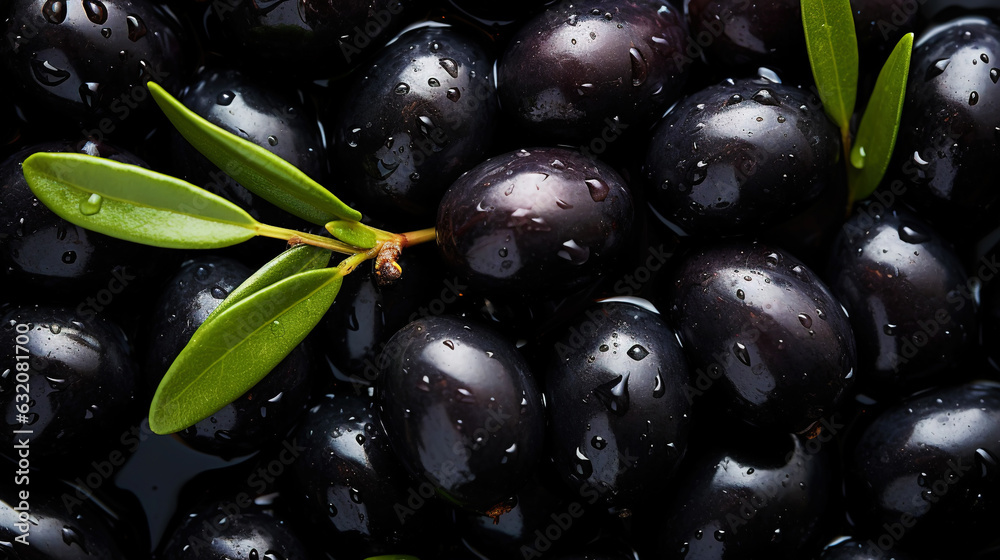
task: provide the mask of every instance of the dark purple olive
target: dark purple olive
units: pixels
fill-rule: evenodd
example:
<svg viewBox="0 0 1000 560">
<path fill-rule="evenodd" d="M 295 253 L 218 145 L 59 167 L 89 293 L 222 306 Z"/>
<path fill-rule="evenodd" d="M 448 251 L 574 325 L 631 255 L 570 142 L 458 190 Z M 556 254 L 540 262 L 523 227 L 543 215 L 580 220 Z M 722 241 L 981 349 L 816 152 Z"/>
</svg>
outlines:
<svg viewBox="0 0 1000 560">
<path fill-rule="evenodd" d="M 413 218 L 432 219 L 442 195 L 452 182 L 486 157 L 497 121 L 498 105 L 492 77 L 492 62 L 481 46 L 453 28 L 425 27 L 407 32 L 383 49 L 350 89 L 333 126 L 336 154 L 334 162 L 338 179 L 359 198 L 363 212 L 379 216 L 391 216 L 398 221 L 400 212 Z"/>
<path fill-rule="evenodd" d="M 884 57 L 904 34 L 916 31 L 921 4 L 920 0 L 850 0 L 854 20 L 858 44 L 863 59 L 866 54 L 881 53 L 879 65 Z"/>
<path fill-rule="evenodd" d="M 40 118 L 55 114 L 60 116 L 54 121 L 76 128 L 74 132 L 102 139 L 123 129 L 138 129 L 154 107 L 144 83 L 152 80 L 172 91 L 180 81 L 184 61 L 176 22 L 155 3 L 147 0 L 13 0 L 10 16 L 0 28 L 5 39 L 0 45 L 0 53 L 12 76 L 16 99 Z"/>
<path fill-rule="evenodd" d="M 1000 383 L 981 381 L 920 394 L 881 413 L 863 432 L 849 459 L 846 491 L 850 513 L 860 537 L 871 538 L 883 551 L 901 543 L 903 548 L 946 557 L 965 557 L 979 547 L 998 541 L 994 529 L 1000 522 Z"/>
<path fill-rule="evenodd" d="M 585 486 L 601 496 L 601 503 L 625 510 L 652 492 L 663 489 L 686 451 L 692 402 L 683 388 L 691 383 L 691 373 L 682 349 L 673 331 L 658 314 L 630 303 L 612 302 L 593 306 L 569 325 L 550 351 L 550 361 L 544 377 L 550 432 L 550 449 L 557 471 L 573 489 L 582 492 Z"/>
<path fill-rule="evenodd" d="M 251 500 L 241 503 L 228 499 L 188 511 L 171 534 L 166 536 L 161 550 L 157 557 L 163 560 L 221 560 L 232 558 L 288 560 L 310 558 L 308 551 L 290 527 L 270 509 L 260 506 Z"/>
<path fill-rule="evenodd" d="M 311 354 L 302 343 L 250 390 L 215 413 L 179 433 L 182 440 L 196 450 L 229 458 L 249 454 L 285 435 L 305 407 L 310 392 L 312 364 Z M 252 273 L 247 267 L 231 259 L 209 256 L 186 262 L 161 292 L 152 316 L 148 332 L 151 339 L 146 350 L 145 371 L 150 396 L 175 358 L 187 344 L 193 334 L 215 308 Z"/>
<path fill-rule="evenodd" d="M 758 243 L 736 242 L 693 251 L 677 269 L 669 300 L 661 307 L 668 310 L 693 365 L 700 370 L 687 393 L 697 396 L 708 389 L 721 389 L 733 414 L 753 424 L 802 433 L 823 416 L 831 414 L 853 383 L 857 359 L 854 336 L 846 312 L 830 291 L 812 271 L 784 251 Z"/>
<path fill-rule="evenodd" d="M 280 77 L 311 80 L 329 78 L 356 66 L 392 38 L 394 34 L 423 14 L 424 0 L 306 0 L 295 2 L 259 2 L 247 0 L 219 0 L 211 3 L 211 11 L 223 28 L 218 43 L 230 56 L 248 70 Z"/>
<path fill-rule="evenodd" d="M 301 496 L 300 503 L 318 526 L 335 530 L 337 548 L 362 546 L 363 554 L 384 553 L 400 549 L 400 544 L 407 536 L 411 537 L 431 513 L 423 508 L 423 503 L 407 503 L 411 490 L 422 502 L 432 495 L 432 491 L 421 497 L 418 483 L 412 482 L 393 452 L 387 437 L 375 417 L 372 399 L 365 393 L 362 397 L 345 393 L 325 396 L 313 406 L 295 433 L 296 445 L 304 449 L 293 465 L 293 483 Z"/>
<path fill-rule="evenodd" d="M 656 502 L 649 510 L 635 514 L 639 539 L 647 545 L 643 557 L 693 560 L 763 558 L 803 558 L 803 546 L 817 529 L 825 509 L 833 496 L 834 480 L 829 450 L 806 445 L 799 437 L 791 435 L 768 435 L 752 432 L 737 440 L 730 436 L 724 449 L 714 449 L 689 460 L 683 472 L 673 484 L 677 491 L 666 503 Z"/>
<path fill-rule="evenodd" d="M 526 482 L 542 453 L 545 423 L 542 396 L 525 362 L 513 345 L 487 328 L 452 317 L 430 317 L 409 323 L 391 338 L 382 354 L 388 357 L 377 381 L 379 416 L 393 448 L 411 474 L 428 483 L 439 494 L 455 505 L 477 512 L 496 516 L 510 508 L 508 501 Z"/>
<path fill-rule="evenodd" d="M 462 175 L 446 192 L 437 214 L 437 242 L 447 263 L 476 288 L 518 294 L 541 294 L 564 293 L 587 285 L 604 273 L 604 267 L 622 251 L 628 241 L 633 219 L 632 197 L 623 179 L 609 166 L 571 150 L 562 148 L 538 148 L 507 153 L 490 159 Z"/>
<path fill-rule="evenodd" d="M 982 234 L 1000 225 L 996 218 L 999 196 L 994 186 L 996 177 L 995 163 L 1000 157 L 1000 85 L 1000 27 L 986 19 L 969 17 L 951 21 L 925 31 L 914 45 L 909 79 L 892 169 L 900 170 L 894 174 L 903 183 L 893 190 L 905 193 L 906 200 L 920 211 L 922 216 L 954 239 L 963 239 Z"/>
<path fill-rule="evenodd" d="M 321 184 L 325 182 L 328 174 L 325 142 L 319 123 L 306 107 L 301 92 L 282 88 L 276 84 L 249 78 L 235 70 L 211 69 L 201 71 L 194 83 L 183 90 L 178 99 L 190 109 L 210 122 L 229 132 L 264 148 L 290 163 Z M 269 224 L 295 228 L 307 227 L 306 223 L 253 194 L 221 170 L 193 148 L 175 129 L 171 131 L 171 157 L 178 177 L 211 191 L 237 204 L 258 220 Z"/>
<path fill-rule="evenodd" d="M 822 107 L 813 95 L 802 89 L 759 78 L 726 81 L 694 93 L 675 106 L 657 126 L 651 140 L 645 162 L 646 190 L 651 206 L 664 219 L 690 235 L 712 236 L 759 232 L 759 226 L 772 225 L 806 208 L 839 175 L 836 171 L 840 156 L 839 133 L 822 111 Z"/>
<path fill-rule="evenodd" d="M 36 292 L 47 297 L 66 298 L 83 313 L 90 314 L 101 311 L 132 283 L 155 272 L 155 260 L 162 257 L 162 251 L 120 240 L 78 227 L 58 217 L 35 198 L 24 177 L 22 167 L 23 160 L 35 152 L 76 152 L 100 156 L 124 163 L 145 166 L 143 162 L 133 155 L 105 143 L 87 140 L 75 143 L 57 142 L 38 144 L 15 153 L 0 165 L 0 263 L 3 267 L 3 276 L 21 293 Z"/>
<path fill-rule="evenodd" d="M 977 335 L 976 304 L 960 259 L 939 234 L 911 213 L 900 209 L 875 213 L 871 205 L 861 205 L 843 226 L 834 246 L 829 263 L 829 286 L 848 312 L 857 341 L 859 370 L 866 374 L 861 383 L 873 389 L 901 393 L 901 387 L 914 388 L 936 381 L 945 381 L 958 367 L 963 357 L 971 353 Z"/>
<path fill-rule="evenodd" d="M 724 66 L 789 64 L 807 64 L 805 39 L 803 34 L 800 4 L 799 0 L 686 0 L 684 6 L 690 30 L 692 49 L 696 53 L 704 52 L 710 64 Z"/>
<path fill-rule="evenodd" d="M 35 306 L 3 308 L 0 314 L 0 359 L 4 365 L 0 377 L 0 407 L 3 411 L 2 453 L 16 460 L 18 451 L 13 447 L 18 438 L 30 438 L 30 456 L 33 466 L 45 462 L 55 465 L 115 441 L 142 414 L 136 398 L 139 385 L 128 342 L 120 328 L 97 314 L 81 314 L 73 310 Z M 15 434 L 13 430 L 30 430 L 30 435 Z"/>
<path fill-rule="evenodd" d="M 547 8 L 523 25 L 511 39 L 497 66 L 497 87 L 503 113 L 527 133 L 565 141 L 589 143 L 591 138 L 617 136 L 631 127 L 642 129 L 679 98 L 691 67 L 682 58 L 687 39 L 682 14 L 665 2 L 654 0 L 631 0 L 623 2 L 607 0 L 565 0 Z"/>
<path fill-rule="evenodd" d="M 855 538 L 842 538 L 826 546 L 818 560 L 874 560 L 878 559 L 893 560 L 910 560 L 914 557 L 904 552 L 896 550 L 892 547 L 883 550 L 875 541 L 870 539 L 865 542 Z"/>
</svg>

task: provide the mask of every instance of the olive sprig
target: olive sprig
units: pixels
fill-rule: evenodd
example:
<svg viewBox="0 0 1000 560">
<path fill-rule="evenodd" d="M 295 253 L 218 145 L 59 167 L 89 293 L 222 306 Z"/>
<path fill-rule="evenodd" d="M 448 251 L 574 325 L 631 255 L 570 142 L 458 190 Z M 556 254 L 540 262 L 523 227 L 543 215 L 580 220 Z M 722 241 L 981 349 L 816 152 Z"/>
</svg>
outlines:
<svg viewBox="0 0 1000 560">
<path fill-rule="evenodd" d="M 200 326 L 166 372 L 153 397 L 149 413 L 150 428 L 159 435 L 183 430 L 223 408 L 258 383 L 309 334 L 334 302 L 345 276 L 368 259 L 374 259 L 379 282 L 392 282 L 403 273 L 396 261 L 404 248 L 436 239 L 433 228 L 398 234 L 374 228 L 359 222 L 363 216 L 297 168 L 265 149 L 213 125 L 186 107 L 154 82 L 148 82 L 151 95 L 179 132 L 214 164 L 252 192 L 292 214 L 326 228 L 332 238 L 260 223 L 231 201 L 177 178 L 140 167 L 82 154 L 36 153 L 23 162 L 23 173 L 34 195 L 58 216 L 78 226 L 124 240 L 165 248 L 208 249 L 227 247 L 260 236 L 287 240 L 290 246 L 230 293 Z M 331 253 L 347 255 L 336 266 L 330 266 Z"/>
<path fill-rule="evenodd" d="M 857 93 L 858 73 L 858 47 L 850 0 L 801 0 L 801 10 L 806 41 L 812 73 L 827 116 L 840 128 L 849 188 L 848 211 L 855 200 L 865 199 L 876 189 L 886 172 L 896 142 L 905 94 L 913 42 L 913 33 L 906 34 L 899 41 L 880 70 L 873 92 L 852 140 L 850 123 L 854 113 Z"/>
</svg>

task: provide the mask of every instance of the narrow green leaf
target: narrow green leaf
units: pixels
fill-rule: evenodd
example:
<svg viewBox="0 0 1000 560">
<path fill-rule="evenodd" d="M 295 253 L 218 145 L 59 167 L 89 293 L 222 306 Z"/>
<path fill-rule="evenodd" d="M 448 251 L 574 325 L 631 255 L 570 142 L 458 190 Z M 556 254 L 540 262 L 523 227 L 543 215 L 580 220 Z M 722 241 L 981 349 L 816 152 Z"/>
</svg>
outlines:
<svg viewBox="0 0 1000 560">
<path fill-rule="evenodd" d="M 154 82 L 148 82 L 149 91 L 156 102 L 177 130 L 200 152 L 227 174 L 251 191 L 279 207 L 306 220 L 321 225 L 336 219 L 359 221 L 362 215 L 347 205 L 296 167 L 262 147 L 234 135 L 207 121 L 186 107 Z"/>
<path fill-rule="evenodd" d="M 210 321 L 219 316 L 222 312 L 248 297 L 277 282 L 302 272 L 324 268 L 329 264 L 331 254 L 330 250 L 303 244 L 284 251 L 259 269 L 251 276 L 230 293 L 209 316 L 205 322 Z"/>
<path fill-rule="evenodd" d="M 182 430 L 211 415 L 249 390 L 298 345 L 320 320 L 332 304 L 342 284 L 343 273 L 335 267 L 299 273 L 281 280 L 239 301 L 199 328 L 165 374 L 152 400 L 149 417 L 150 428 L 156 433 L 165 434 Z"/>
<path fill-rule="evenodd" d="M 60 217 L 78 226 L 121 239 L 160 247 L 199 249 L 227 247 L 255 237 L 258 223 L 247 213 L 229 201 L 184 181 L 143 168 L 83 154 L 67 153 L 36 153 L 25 159 L 22 169 L 29 186 L 39 200 Z"/>
<path fill-rule="evenodd" d="M 872 95 L 861 121 L 851 154 L 849 168 L 855 200 L 860 200 L 870 195 L 882 180 L 891 159 L 897 136 L 905 95 L 914 34 L 910 33 L 901 38 L 879 73 Z"/>
<path fill-rule="evenodd" d="M 826 113 L 841 130 L 847 130 L 855 107 L 858 76 L 858 52 L 856 34 L 849 0 L 801 0 L 801 9 L 807 49 L 814 78 Z"/>
<path fill-rule="evenodd" d="M 325 226 L 332 236 L 353 246 L 363 249 L 370 249 L 376 246 L 377 240 L 375 232 L 365 225 L 358 222 L 342 221 L 332 221 Z"/>
</svg>

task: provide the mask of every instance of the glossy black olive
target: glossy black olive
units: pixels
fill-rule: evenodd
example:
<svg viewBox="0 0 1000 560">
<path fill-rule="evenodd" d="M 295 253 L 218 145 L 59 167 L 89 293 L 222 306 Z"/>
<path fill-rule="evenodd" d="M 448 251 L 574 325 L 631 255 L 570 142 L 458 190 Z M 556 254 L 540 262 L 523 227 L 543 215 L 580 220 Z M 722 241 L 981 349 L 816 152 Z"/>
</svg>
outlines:
<svg viewBox="0 0 1000 560">
<path fill-rule="evenodd" d="M 544 377 L 550 432 L 550 452 L 561 476 L 575 491 L 585 485 L 601 495 L 602 503 L 626 509 L 650 493 L 663 489 L 686 451 L 692 401 L 683 388 L 691 383 L 691 373 L 679 342 L 673 331 L 658 314 L 633 304 L 614 302 L 592 307 L 568 325 L 565 333 L 550 350 L 551 358 Z"/>
<path fill-rule="evenodd" d="M 867 542 L 854 538 L 839 540 L 825 547 L 818 560 L 871 560 L 881 558 L 888 560 L 911 560 L 913 557 L 906 553 L 892 548 L 884 550 L 879 547 L 878 543 L 870 539 Z"/>
<path fill-rule="evenodd" d="M 524 133 L 566 141 L 589 143 L 596 136 L 610 141 L 629 129 L 639 131 L 649 120 L 657 117 L 679 97 L 690 70 L 683 57 L 687 39 L 682 14 L 667 3 L 654 0 L 618 2 L 606 0 L 564 1 L 547 8 L 520 27 L 510 41 L 497 66 L 498 93 L 505 116 L 514 120 Z"/>
<path fill-rule="evenodd" d="M 585 286 L 604 272 L 603 268 L 623 250 L 631 232 L 633 216 L 632 197 L 623 179 L 609 166 L 571 150 L 562 148 L 541 148 L 507 153 L 490 159 L 464 174 L 446 192 L 437 214 L 437 242 L 447 263 L 476 288 L 519 294 L 545 294 L 562 293 Z"/>
<path fill-rule="evenodd" d="M 311 355 L 304 345 L 300 345 L 249 391 L 211 416 L 180 432 L 180 436 L 187 444 L 200 451 L 226 457 L 245 455 L 257 450 L 286 434 L 295 420 L 304 409 L 311 387 L 310 373 L 313 366 Z M 151 338 L 146 353 L 146 379 L 150 396 L 175 358 L 186 345 L 195 331 L 226 296 L 251 274 L 250 270 L 235 260 L 209 256 L 186 262 L 159 295 L 148 333 Z"/>
<path fill-rule="evenodd" d="M 982 381 L 920 394 L 883 412 L 864 430 L 849 460 L 846 490 L 851 516 L 859 533 L 874 540 L 883 550 L 902 542 L 904 548 L 947 557 L 961 557 L 987 544 L 996 542 L 995 528 L 1000 518 L 1000 384 Z"/>
<path fill-rule="evenodd" d="M 362 211 L 378 216 L 392 216 L 395 224 L 404 213 L 412 218 L 433 219 L 439 200 L 448 186 L 463 173 L 483 160 L 491 144 L 499 110 L 492 75 L 492 61 L 478 44 L 453 28 L 425 27 L 407 32 L 380 52 L 349 91 L 333 126 L 336 155 L 334 163 L 338 179 L 360 199 Z"/>
<path fill-rule="evenodd" d="M 697 54 L 704 52 L 710 64 L 727 67 L 743 65 L 807 64 L 805 39 L 802 30 L 800 2 L 795 0 L 687 0 L 684 4 L 691 35 L 690 50 Z"/>
<path fill-rule="evenodd" d="M 976 305 L 961 261 L 939 234 L 910 212 L 899 209 L 876 214 L 870 205 L 858 206 L 854 214 L 842 227 L 831 255 L 829 266 L 829 286 L 848 312 L 857 341 L 859 370 L 865 373 L 863 383 L 871 388 L 901 392 L 900 387 L 916 388 L 934 381 L 942 381 L 959 366 L 960 360 L 971 352 L 977 334 Z"/>
<path fill-rule="evenodd" d="M 756 233 L 759 226 L 773 224 L 807 207 L 839 175 L 835 172 L 840 156 L 839 133 L 826 116 L 814 96 L 802 89 L 759 78 L 725 81 L 692 94 L 674 107 L 658 125 L 651 140 L 645 162 L 646 193 L 654 210 L 676 227 L 691 235 L 729 235 L 741 233 Z"/>
<path fill-rule="evenodd" d="M 223 560 L 228 558 L 267 559 L 291 559 L 309 558 L 308 552 L 292 529 L 272 511 L 251 501 L 242 505 L 226 500 L 200 507 L 188 513 L 171 535 L 167 537 L 158 557 L 164 560 Z"/>
<path fill-rule="evenodd" d="M 55 113 L 61 117 L 54 121 L 74 128 L 73 132 L 93 136 L 98 139 L 140 126 L 154 105 L 144 84 L 151 79 L 173 91 L 180 81 L 184 61 L 177 23 L 153 2 L 145 0 L 13 0 L 10 16 L 0 30 L 6 40 L 0 43 L 0 53 L 10 72 L 19 102 L 38 114 L 40 119 Z"/>
<path fill-rule="evenodd" d="M 487 328 L 452 317 L 431 317 L 411 322 L 392 337 L 383 352 L 387 358 L 377 381 L 379 416 L 394 449 L 408 470 L 454 504 L 476 512 L 497 515 L 510 506 L 505 504 L 527 480 L 542 453 L 545 423 L 542 396 L 525 362 L 513 345 Z"/>
<path fill-rule="evenodd" d="M 832 413 L 853 383 L 857 359 L 855 342 L 847 314 L 822 281 L 798 260 L 783 251 L 759 243 L 736 242 L 693 251 L 675 273 L 673 290 L 665 305 L 693 364 L 698 370 L 693 385 L 684 389 L 695 397 L 710 389 L 720 388 L 735 415 L 751 423 L 800 433 L 825 415 Z"/>
<path fill-rule="evenodd" d="M 16 458 L 13 445 L 19 436 L 13 430 L 31 430 L 31 459 L 54 464 L 100 447 L 109 440 L 113 441 L 142 414 L 136 398 L 139 385 L 128 342 L 118 326 L 95 314 L 81 314 L 73 310 L 35 306 L 4 308 L 0 315 L 0 337 L 3 341 L 0 353 L 4 365 L 0 385 L 0 407 L 3 411 L 2 453 Z"/>
</svg>

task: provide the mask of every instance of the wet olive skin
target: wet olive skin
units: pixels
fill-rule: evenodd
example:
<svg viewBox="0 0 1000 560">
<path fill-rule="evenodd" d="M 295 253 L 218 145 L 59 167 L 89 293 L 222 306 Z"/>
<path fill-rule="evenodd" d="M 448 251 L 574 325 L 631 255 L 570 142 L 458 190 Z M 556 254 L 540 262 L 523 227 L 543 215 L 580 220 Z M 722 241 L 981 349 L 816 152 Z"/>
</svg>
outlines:
<svg viewBox="0 0 1000 560">
<path fill-rule="evenodd" d="M 101 442 L 114 441 L 135 421 L 140 412 L 137 401 L 138 381 L 128 342 L 120 327 L 93 313 L 83 314 L 71 309 L 25 306 L 2 309 L 0 335 L 4 342 L 0 355 L 9 370 L 0 380 L 0 407 L 4 412 L 3 453 L 14 457 L 17 452 L 11 447 L 19 436 L 11 430 L 32 429 L 30 451 L 32 460 L 53 465 L 79 454 L 101 448 Z M 24 427 L 16 418 L 24 402 L 19 395 L 30 394 L 29 421 Z M 18 363 L 27 363 L 27 384 L 17 379 Z M 28 344 L 17 343 L 20 336 L 28 337 Z M 17 360 L 18 355 L 31 357 L 26 360 Z"/>
<path fill-rule="evenodd" d="M 667 3 L 653 0 L 609 1 L 605 0 L 565 1 L 547 8 L 520 27 L 508 44 L 497 65 L 498 92 L 505 117 L 511 119 L 526 133 L 562 141 L 587 143 L 604 133 L 616 136 L 630 127 L 637 131 L 659 115 L 678 98 L 690 72 L 690 64 L 680 64 L 687 38 L 682 14 Z"/>
<path fill-rule="evenodd" d="M 832 250 L 829 266 L 829 287 L 848 311 L 857 342 L 860 371 L 865 372 L 864 384 L 876 390 L 898 392 L 902 386 L 914 389 L 934 381 L 946 381 L 947 374 L 955 370 L 976 341 L 977 326 L 976 303 L 964 289 L 968 280 L 961 261 L 944 239 L 911 212 L 901 209 L 875 214 L 869 206 L 862 206 L 842 227 Z"/>
<path fill-rule="evenodd" d="M 485 327 L 453 317 L 430 317 L 413 321 L 392 336 L 383 352 L 387 359 L 377 381 L 377 399 L 380 420 L 395 451 L 411 475 L 429 483 L 452 503 L 468 510 L 484 513 L 508 500 L 528 479 L 543 451 L 545 419 L 541 393 L 525 361 L 511 344 Z"/>
<path fill-rule="evenodd" d="M 823 512 L 833 496 L 834 475 L 829 455 L 821 448 L 807 446 L 799 437 L 791 435 L 764 436 L 750 433 L 741 441 L 730 441 L 726 449 L 713 449 L 691 459 L 673 484 L 678 492 L 665 504 L 657 504 L 652 510 L 636 513 L 636 521 L 641 530 L 638 537 L 647 544 L 642 556 L 690 560 L 762 558 L 801 558 L 801 547 L 816 529 Z"/>
<path fill-rule="evenodd" d="M 35 198 L 23 175 L 22 161 L 35 152 L 76 152 L 98 155 L 117 161 L 146 167 L 145 163 L 132 154 L 102 142 L 81 141 L 77 142 L 48 142 L 31 146 L 12 155 L 0 165 L 0 261 L 6 281 L 11 281 L 19 290 L 40 291 L 47 297 L 71 295 L 76 301 L 71 301 L 75 307 L 82 295 L 91 296 L 117 278 L 114 288 L 125 290 L 121 282 L 148 274 L 153 267 L 153 260 L 163 256 L 158 250 L 114 238 L 76 226 L 60 218 Z"/>
<path fill-rule="evenodd" d="M 670 309 L 670 317 L 697 372 L 692 393 L 697 396 L 709 390 L 721 389 L 733 414 L 749 423 L 799 433 L 824 416 L 831 414 L 853 383 L 857 360 L 855 341 L 848 318 L 842 307 L 815 273 L 781 250 L 758 243 L 734 242 L 693 251 L 676 270 L 671 293 L 661 309 Z"/>
<path fill-rule="evenodd" d="M 187 107 L 216 126 L 266 149 L 290 163 L 320 184 L 324 184 L 328 175 L 325 143 L 317 119 L 307 108 L 300 92 L 272 86 L 270 82 L 249 77 L 235 70 L 217 68 L 202 71 L 194 82 L 183 90 L 178 99 Z M 263 223 L 293 228 L 307 227 L 306 222 L 291 215 L 252 193 L 226 174 L 188 143 L 175 129 L 171 129 L 171 158 L 176 176 L 232 201 Z"/>
<path fill-rule="evenodd" d="M 879 548 L 878 543 L 870 540 L 865 542 L 856 538 L 852 538 L 824 548 L 818 560 L 871 560 L 875 558 L 886 558 L 886 560 L 910 560 L 914 557 L 904 552 L 893 549 L 883 551 Z"/>
<path fill-rule="evenodd" d="M 859 532 L 877 536 L 886 531 L 884 525 L 903 524 L 901 540 L 906 548 L 950 556 L 972 551 L 996 539 L 995 528 L 1000 520 L 1000 386 L 991 381 L 979 381 L 921 394 L 880 413 L 862 433 L 849 461 L 846 489 L 849 510 Z"/>
<path fill-rule="evenodd" d="M 691 373 L 681 347 L 673 331 L 658 314 L 628 303 L 615 302 L 591 306 L 583 315 L 574 320 L 549 352 L 551 359 L 544 374 L 544 382 L 550 433 L 550 450 L 556 469 L 573 490 L 582 492 L 585 485 L 600 494 L 603 503 L 624 509 L 665 485 L 685 453 L 692 405 L 683 387 L 690 383 Z"/>
<path fill-rule="evenodd" d="M 228 458 L 246 455 L 285 435 L 305 406 L 311 387 L 310 373 L 313 366 L 310 353 L 300 344 L 253 388 L 215 413 L 178 433 L 181 439 L 195 450 Z M 226 296 L 253 272 L 235 260 L 209 255 L 186 262 L 161 291 L 152 315 L 149 332 L 151 336 L 146 352 L 145 373 L 147 392 L 150 397 L 173 361 L 186 345 L 195 331 Z"/>
<path fill-rule="evenodd" d="M 370 397 L 341 393 L 323 396 L 309 411 L 295 433 L 296 444 L 304 450 L 293 466 L 294 472 L 292 480 L 301 495 L 301 504 L 306 507 L 313 521 L 337 531 L 337 549 L 346 546 L 362 546 L 365 554 L 389 552 L 420 525 L 420 520 L 428 517 L 429 512 L 420 508 L 400 519 L 396 504 L 407 504 L 408 490 L 419 486 L 412 482 L 393 452 L 385 434 L 375 415 L 374 405 Z"/>
<path fill-rule="evenodd" d="M 914 45 L 910 74 L 894 159 L 889 168 L 902 183 L 906 200 L 931 221 L 954 238 L 965 238 L 992 230 L 998 225 L 995 163 L 1000 157 L 1000 87 L 997 83 L 1000 72 L 1000 27 L 984 18 L 958 18 L 925 31 Z"/>
<path fill-rule="evenodd" d="M 264 558 L 287 559 L 310 558 L 308 551 L 286 522 L 269 509 L 251 503 L 244 507 L 228 498 L 220 502 L 198 507 L 184 516 L 179 526 L 165 538 L 163 548 L 157 556 L 163 560 L 221 560 L 227 558 Z"/>
<path fill-rule="evenodd" d="M 460 175 L 486 158 L 497 122 L 499 109 L 492 77 L 492 61 L 479 44 L 455 29 L 426 27 L 408 32 L 382 50 L 353 84 L 332 127 L 336 151 L 335 164 L 338 181 L 357 196 L 363 212 L 399 221 L 401 212 L 411 218 L 432 219 L 445 189 Z M 413 227 L 426 227 L 425 222 Z"/>
<path fill-rule="evenodd" d="M 56 120 L 76 131 L 89 131 L 101 140 L 106 135 L 137 128 L 144 119 L 139 113 L 149 115 L 154 105 L 145 88 L 146 81 L 153 80 L 174 92 L 181 77 L 184 55 L 176 24 L 153 3 L 145 0 L 104 0 L 89 2 L 64 0 L 61 11 L 45 10 L 49 0 L 14 0 L 11 15 L 0 29 L 4 37 L 12 38 L 0 44 L 0 51 L 17 91 L 17 100 L 41 117 L 55 113 L 62 117 Z"/>
<path fill-rule="evenodd" d="M 490 159 L 462 175 L 446 192 L 437 214 L 437 243 L 447 264 L 478 289 L 521 294 L 562 294 L 587 285 L 603 273 L 607 263 L 623 250 L 631 232 L 633 216 L 632 197 L 623 179 L 609 166 L 571 150 L 562 148 L 538 148 L 507 153 Z"/>
<path fill-rule="evenodd" d="M 249 70 L 283 76 L 314 80 L 338 75 L 357 65 L 406 25 L 423 14 L 424 0 L 344 0 L 335 2 L 320 0 L 258 2 L 246 0 L 212 3 L 211 10 L 222 26 L 218 44 Z"/>
<path fill-rule="evenodd" d="M 838 132 L 826 117 L 819 102 L 804 90 L 760 79 L 726 80 L 692 94 L 675 106 L 654 131 L 645 160 L 646 192 L 652 208 L 666 220 L 690 235 L 714 236 L 756 232 L 759 226 L 771 225 L 804 209 L 837 177 L 840 145 Z"/>
<path fill-rule="evenodd" d="M 708 44 L 704 48 L 709 62 L 724 65 L 741 65 L 764 64 L 769 66 L 778 62 L 789 63 L 805 63 L 805 41 L 802 29 L 800 3 L 794 0 L 685 0 L 684 7 L 693 44 L 697 46 Z"/>
</svg>

